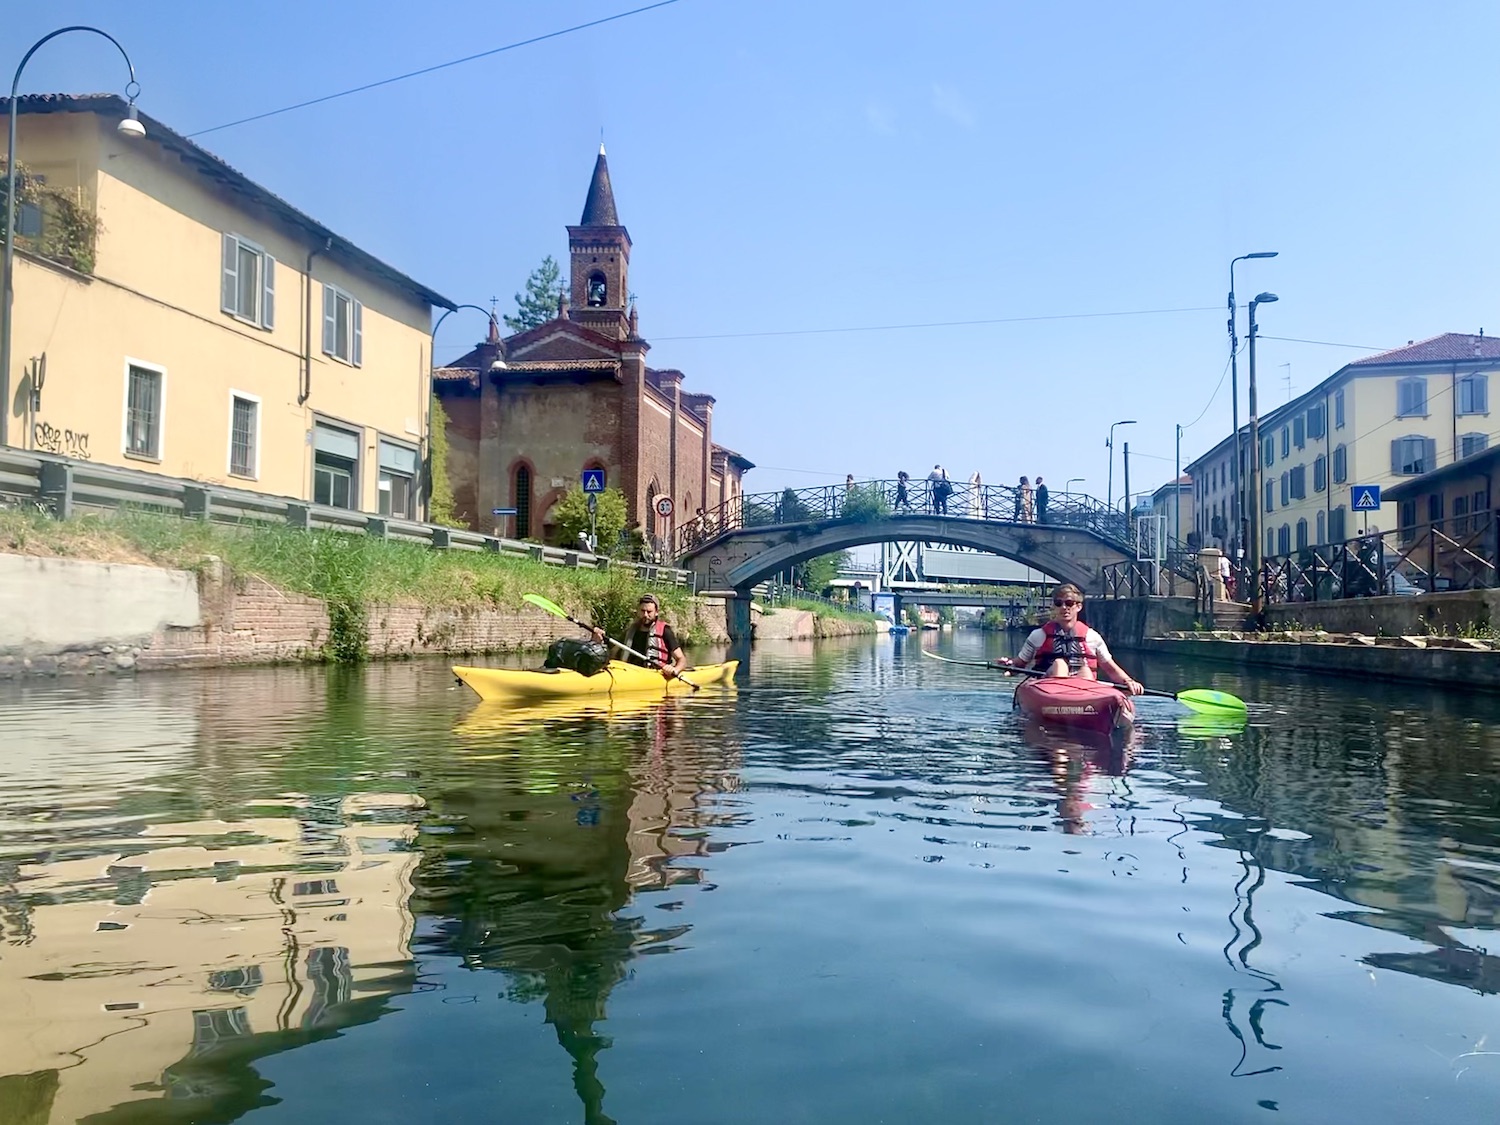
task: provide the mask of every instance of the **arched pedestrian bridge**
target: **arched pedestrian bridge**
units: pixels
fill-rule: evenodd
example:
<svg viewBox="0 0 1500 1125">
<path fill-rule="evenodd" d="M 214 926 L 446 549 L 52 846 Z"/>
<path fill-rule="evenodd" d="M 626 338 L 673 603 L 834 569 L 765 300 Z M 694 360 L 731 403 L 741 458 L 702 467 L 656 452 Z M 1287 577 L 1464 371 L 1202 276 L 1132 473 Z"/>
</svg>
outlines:
<svg viewBox="0 0 1500 1125">
<path fill-rule="evenodd" d="M 967 547 L 998 554 L 1093 591 L 1101 588 L 1103 567 L 1136 557 L 1126 517 L 1089 496 L 1053 494 L 1045 511 L 1024 508 L 1018 490 L 1010 486 L 974 486 L 955 482 L 945 502 L 932 496 L 925 480 L 908 482 L 906 504 L 899 504 L 897 481 L 880 481 L 740 496 L 680 529 L 676 546 L 679 565 L 696 571 L 698 588 L 745 596 L 760 582 L 810 558 L 858 546 L 882 542 L 919 541 Z"/>
</svg>

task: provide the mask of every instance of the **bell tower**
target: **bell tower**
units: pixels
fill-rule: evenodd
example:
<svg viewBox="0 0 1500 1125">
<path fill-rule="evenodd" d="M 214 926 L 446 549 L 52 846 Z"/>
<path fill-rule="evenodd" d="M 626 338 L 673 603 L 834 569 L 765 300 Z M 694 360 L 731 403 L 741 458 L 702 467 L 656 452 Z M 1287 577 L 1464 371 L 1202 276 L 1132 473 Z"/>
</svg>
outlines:
<svg viewBox="0 0 1500 1125">
<path fill-rule="evenodd" d="M 616 339 L 628 338 L 628 267 L 631 242 L 626 228 L 620 224 L 613 195 L 604 146 L 601 142 L 580 224 L 568 227 L 571 275 L 569 319 Z"/>
</svg>

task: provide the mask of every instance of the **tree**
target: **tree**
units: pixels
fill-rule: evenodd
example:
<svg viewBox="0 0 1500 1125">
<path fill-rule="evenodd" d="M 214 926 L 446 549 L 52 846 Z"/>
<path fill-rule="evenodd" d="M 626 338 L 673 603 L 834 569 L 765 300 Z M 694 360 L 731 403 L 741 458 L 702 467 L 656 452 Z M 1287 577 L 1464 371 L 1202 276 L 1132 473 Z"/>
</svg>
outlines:
<svg viewBox="0 0 1500 1125">
<path fill-rule="evenodd" d="M 845 518 L 861 522 L 871 522 L 890 515 L 890 504 L 878 485 L 872 485 L 850 487 L 846 492 L 841 515 Z"/>
<path fill-rule="evenodd" d="M 579 546 L 578 534 L 589 534 L 591 523 L 587 495 L 576 485 L 569 490 L 557 504 L 554 510 L 554 519 L 561 546 L 571 548 Z M 605 554 L 613 552 L 626 525 L 627 509 L 623 492 L 617 488 L 611 488 L 598 495 L 594 524 L 598 544 L 602 546 Z"/>
<path fill-rule="evenodd" d="M 524 292 L 515 294 L 517 313 L 503 317 L 506 326 L 512 333 L 527 331 L 555 318 L 559 311 L 559 298 L 568 291 L 561 279 L 561 270 L 555 259 L 549 253 L 527 279 Z"/>
<path fill-rule="evenodd" d="M 829 586 L 838 575 L 839 571 L 848 564 L 850 556 L 848 551 L 841 551 L 811 558 L 799 566 L 802 588 L 811 593 L 820 593 Z"/>
<path fill-rule="evenodd" d="M 456 516 L 454 496 L 448 471 L 448 459 L 449 447 L 447 433 L 448 417 L 435 393 L 430 402 L 429 474 L 429 522 L 446 526 L 462 526 Z"/>
</svg>

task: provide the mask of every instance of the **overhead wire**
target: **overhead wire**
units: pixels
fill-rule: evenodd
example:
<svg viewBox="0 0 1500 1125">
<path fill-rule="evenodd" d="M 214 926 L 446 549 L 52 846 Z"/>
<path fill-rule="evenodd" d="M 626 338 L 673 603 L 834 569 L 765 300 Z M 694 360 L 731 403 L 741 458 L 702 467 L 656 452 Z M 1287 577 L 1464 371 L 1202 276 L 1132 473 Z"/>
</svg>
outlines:
<svg viewBox="0 0 1500 1125">
<path fill-rule="evenodd" d="M 321 104 L 467 63 L 617 21 L 680 2 L 680 0 L 658 0 L 652 3 L 629 10 L 532 37 L 480 52 L 375 81 L 334 93 L 307 100 L 277 109 L 256 114 L 187 134 L 189 139 Z"/>
<path fill-rule="evenodd" d="M 1038 315 L 937 322 L 924 322 L 800 329 L 774 330 L 697 335 L 661 336 L 652 337 L 655 342 L 668 342 L 800 336 L 975 326 L 1136 316 L 1178 314 L 1219 311 L 1217 306 L 1208 306 Z"/>
</svg>

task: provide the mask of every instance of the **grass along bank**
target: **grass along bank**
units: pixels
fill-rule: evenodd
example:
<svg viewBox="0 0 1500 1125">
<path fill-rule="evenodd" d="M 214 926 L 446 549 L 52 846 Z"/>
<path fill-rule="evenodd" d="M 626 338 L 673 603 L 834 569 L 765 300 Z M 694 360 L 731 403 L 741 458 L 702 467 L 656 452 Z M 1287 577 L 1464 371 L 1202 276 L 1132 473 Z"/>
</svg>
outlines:
<svg viewBox="0 0 1500 1125">
<path fill-rule="evenodd" d="M 129 510 L 57 521 L 41 513 L 0 510 L 0 551 L 87 561 L 161 566 L 196 571 L 215 556 L 236 574 L 258 577 L 285 591 L 318 598 L 328 606 L 332 632 L 324 649 L 326 659 L 354 663 L 366 658 L 365 610 L 372 605 L 401 603 L 521 611 L 523 593 L 537 592 L 617 636 L 628 627 L 640 594 L 650 587 L 687 646 L 705 643 L 709 636 L 699 623 L 692 596 L 679 588 L 646 586 L 625 568 L 603 571 L 566 568 L 482 552 L 445 550 L 337 532 L 306 531 L 271 525 L 218 525 L 161 514 Z"/>
</svg>

